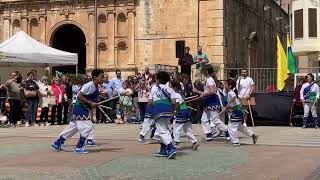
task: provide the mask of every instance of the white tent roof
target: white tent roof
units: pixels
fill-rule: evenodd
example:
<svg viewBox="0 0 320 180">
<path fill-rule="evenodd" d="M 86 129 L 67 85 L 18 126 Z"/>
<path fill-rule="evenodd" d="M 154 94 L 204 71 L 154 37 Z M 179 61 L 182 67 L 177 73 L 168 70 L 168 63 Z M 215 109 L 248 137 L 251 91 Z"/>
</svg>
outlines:
<svg viewBox="0 0 320 180">
<path fill-rule="evenodd" d="M 29 65 L 42 66 L 53 66 L 74 65 L 78 65 L 78 55 L 74 53 L 65 52 L 60 50 L 55 49 L 39 42 L 29 36 L 23 31 L 19 31 L 13 36 L 7 40 L 0 44 L 0 66 L 6 65 L 7 66 L 16 66 L 14 65 L 21 66 Z"/>
</svg>

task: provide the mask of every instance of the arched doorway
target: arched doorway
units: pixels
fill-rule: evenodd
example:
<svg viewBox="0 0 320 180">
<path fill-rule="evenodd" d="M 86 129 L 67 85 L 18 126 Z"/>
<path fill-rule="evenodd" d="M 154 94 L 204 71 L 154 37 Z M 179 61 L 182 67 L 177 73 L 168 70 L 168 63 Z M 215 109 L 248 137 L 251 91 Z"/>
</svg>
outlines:
<svg viewBox="0 0 320 180">
<path fill-rule="evenodd" d="M 82 74 L 86 73 L 86 39 L 84 34 L 82 30 L 77 26 L 73 24 L 67 24 L 60 26 L 53 34 L 51 40 L 51 46 L 54 48 L 61 50 L 78 54 L 78 73 Z M 57 70 L 63 73 L 76 73 L 76 66 L 65 66 L 61 67 L 55 67 L 51 70 L 54 72 Z"/>
</svg>

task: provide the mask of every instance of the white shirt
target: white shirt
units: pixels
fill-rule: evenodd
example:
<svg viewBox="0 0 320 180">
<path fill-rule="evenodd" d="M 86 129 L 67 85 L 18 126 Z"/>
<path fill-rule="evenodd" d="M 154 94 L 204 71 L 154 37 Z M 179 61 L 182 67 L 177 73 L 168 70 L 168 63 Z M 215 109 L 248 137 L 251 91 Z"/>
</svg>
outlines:
<svg viewBox="0 0 320 180">
<path fill-rule="evenodd" d="M 176 101 L 176 103 L 182 104 L 182 103 L 186 101 L 184 100 L 181 94 L 177 93 L 175 93 Z"/>
<path fill-rule="evenodd" d="M 209 90 L 209 86 L 216 86 L 214 79 L 212 77 L 208 77 L 204 86 L 204 93 L 208 92 Z"/>
<path fill-rule="evenodd" d="M 83 85 L 80 91 L 82 94 L 87 95 L 93 94 L 94 92 L 98 90 L 98 89 L 94 84 L 92 80 L 91 82 L 89 82 Z"/>
<path fill-rule="evenodd" d="M 235 97 L 237 97 L 234 91 L 230 90 L 229 91 L 228 93 L 227 91 L 227 99 L 228 103 Z M 234 107 L 240 104 L 239 100 L 236 98 L 235 101 L 232 101 L 234 102 L 229 105 L 232 107 Z"/>
<path fill-rule="evenodd" d="M 311 88 L 310 92 L 316 92 L 316 98 L 319 99 L 320 92 L 318 84 L 314 82 Z M 310 83 L 308 82 L 303 84 L 301 89 L 300 92 L 300 99 L 303 100 L 304 100 L 304 96 L 303 93 L 304 89 L 310 85 Z"/>
<path fill-rule="evenodd" d="M 251 91 L 251 86 L 255 85 L 254 84 L 254 83 L 251 77 L 245 77 L 247 78 L 241 77 L 237 80 L 238 97 L 240 98 L 244 98 L 249 95 L 249 94 Z M 239 82 L 240 80 L 240 84 Z"/>
<path fill-rule="evenodd" d="M 151 89 L 148 100 L 158 101 L 157 100 L 167 99 L 168 98 L 164 95 L 163 91 L 165 91 L 168 93 L 170 99 L 176 99 L 175 91 L 171 88 L 163 84 L 161 84 L 159 85 L 161 89 L 156 85 L 154 85 Z M 162 88 L 163 90 L 162 92 L 161 90 Z"/>
</svg>

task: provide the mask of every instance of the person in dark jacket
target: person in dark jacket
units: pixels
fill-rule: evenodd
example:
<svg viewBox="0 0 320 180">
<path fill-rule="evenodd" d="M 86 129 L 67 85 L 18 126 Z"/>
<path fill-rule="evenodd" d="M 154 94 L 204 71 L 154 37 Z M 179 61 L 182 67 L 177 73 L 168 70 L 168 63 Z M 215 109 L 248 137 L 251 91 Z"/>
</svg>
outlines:
<svg viewBox="0 0 320 180">
<path fill-rule="evenodd" d="M 5 114 L 6 113 L 5 106 L 6 101 L 7 97 L 7 92 L 6 88 L 4 84 L 0 84 L 0 115 L 3 114 Z"/>
<path fill-rule="evenodd" d="M 193 60 L 193 56 L 189 53 L 190 49 L 191 48 L 187 47 L 185 49 L 185 56 L 179 59 L 178 63 L 181 67 L 181 74 L 187 74 L 190 80 L 191 76 L 191 67 L 194 63 Z"/>
<path fill-rule="evenodd" d="M 25 94 L 27 102 L 27 107 L 26 120 L 25 126 L 27 127 L 30 125 L 34 125 L 36 119 L 36 115 L 38 103 L 38 97 L 37 92 L 39 91 L 39 87 L 36 82 L 35 80 L 35 76 L 33 72 L 30 72 L 26 75 L 28 76 L 28 80 L 26 82 L 25 90 Z"/>
<path fill-rule="evenodd" d="M 69 84 L 69 81 L 67 76 L 66 75 L 62 75 L 61 78 L 61 82 L 64 87 L 67 98 L 67 99 L 68 100 L 64 101 L 63 106 L 63 124 L 68 124 L 68 113 L 70 112 L 68 112 L 71 101 L 72 103 L 73 96 L 72 89 L 72 85 Z"/>
</svg>

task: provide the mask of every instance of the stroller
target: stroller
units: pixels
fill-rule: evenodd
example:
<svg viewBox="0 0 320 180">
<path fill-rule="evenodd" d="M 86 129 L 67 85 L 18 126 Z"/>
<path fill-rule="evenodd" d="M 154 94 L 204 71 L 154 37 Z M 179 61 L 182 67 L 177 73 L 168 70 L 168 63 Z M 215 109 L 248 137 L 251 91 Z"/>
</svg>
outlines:
<svg viewBox="0 0 320 180">
<path fill-rule="evenodd" d="M 302 125 L 303 118 L 304 114 L 303 106 L 302 102 L 298 101 L 292 101 L 292 104 L 290 113 L 290 117 L 289 124 L 292 128 L 293 126 L 297 127 L 301 127 Z"/>
<path fill-rule="evenodd" d="M 304 111 L 302 102 L 298 101 L 293 101 L 292 103 L 290 115 L 290 120 L 289 125 L 292 127 L 302 127 L 303 123 Z M 314 127 L 314 122 L 312 120 L 312 116 L 310 111 L 308 118 L 307 127 Z"/>
</svg>

